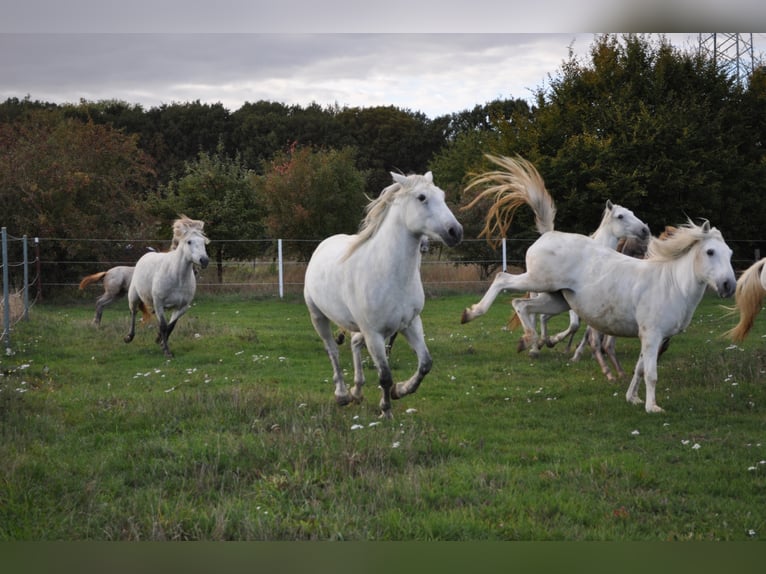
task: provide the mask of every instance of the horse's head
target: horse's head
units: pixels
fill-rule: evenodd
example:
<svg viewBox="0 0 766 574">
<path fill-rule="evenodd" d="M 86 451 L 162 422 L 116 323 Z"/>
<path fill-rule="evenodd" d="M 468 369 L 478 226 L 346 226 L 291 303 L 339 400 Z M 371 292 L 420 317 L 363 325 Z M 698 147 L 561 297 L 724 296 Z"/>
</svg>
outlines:
<svg viewBox="0 0 766 574">
<path fill-rule="evenodd" d="M 650 236 L 650 230 L 648 226 L 634 214 L 631 210 L 620 205 L 614 204 L 607 199 L 602 225 L 608 225 L 612 235 L 618 238 L 626 238 L 630 237 L 642 240 L 648 240 Z"/>
<path fill-rule="evenodd" d="M 185 256 L 191 260 L 194 264 L 198 265 L 204 269 L 209 265 L 209 259 L 205 247 L 209 240 L 199 229 L 191 229 L 186 232 L 179 240 L 177 249 L 182 250 Z"/>
<path fill-rule="evenodd" d="M 732 251 L 725 242 L 720 231 L 710 225 L 707 220 L 698 226 L 690 220 L 686 224 L 671 228 L 659 238 L 652 238 L 648 250 L 648 259 L 659 261 L 675 260 L 688 256 L 692 258 L 693 264 L 688 268 L 698 282 L 706 284 L 722 297 L 732 297 L 736 288 L 736 278 L 731 263 Z"/>
<path fill-rule="evenodd" d="M 702 234 L 702 238 L 696 248 L 694 266 L 697 277 L 704 281 L 722 297 L 728 298 L 734 295 L 736 287 L 736 277 L 731 264 L 732 251 L 725 242 L 721 233 L 717 229 L 710 226 L 709 222 L 705 221 L 699 228 Z"/>
<path fill-rule="evenodd" d="M 403 209 L 405 224 L 411 233 L 419 237 L 424 235 L 429 238 L 440 241 L 451 247 L 461 243 L 463 235 L 463 228 L 445 202 L 445 192 L 434 184 L 432 173 L 428 172 L 424 175 L 414 175 L 406 176 L 391 172 L 393 179 L 401 188 L 398 193 L 398 199 Z"/>
</svg>

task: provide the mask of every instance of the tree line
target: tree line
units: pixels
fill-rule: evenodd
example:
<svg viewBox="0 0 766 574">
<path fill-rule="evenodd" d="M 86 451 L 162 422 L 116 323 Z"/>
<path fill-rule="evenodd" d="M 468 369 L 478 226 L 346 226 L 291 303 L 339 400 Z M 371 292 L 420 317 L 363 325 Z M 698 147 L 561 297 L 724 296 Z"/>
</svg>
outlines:
<svg viewBox="0 0 766 574">
<path fill-rule="evenodd" d="M 472 198 L 464 189 L 470 176 L 490 167 L 483 154 L 523 155 L 537 166 L 558 206 L 557 229 L 589 234 L 597 228 L 607 198 L 630 208 L 658 234 L 667 225 L 706 218 L 728 238 L 737 258 L 748 259 L 763 243 L 766 182 L 766 68 L 758 67 L 742 85 L 706 55 L 673 47 L 663 36 L 606 34 L 594 38 L 587 57 L 578 60 L 572 53 L 549 78 L 548 86 L 537 88 L 531 101 L 505 98 L 429 120 L 423 113 L 390 106 L 368 108 L 253 102 L 231 112 L 220 104 L 174 103 L 148 109 L 121 101 L 84 101 L 63 105 L 13 97 L 0 104 L 0 207 L 3 225 L 12 233 L 51 239 L 47 257 L 74 263 L 56 266 L 59 281 L 71 281 L 101 261 L 111 261 L 137 238 L 170 237 L 170 223 L 180 212 L 205 221 L 214 257 L 219 261 L 254 257 L 252 244 L 239 239 L 319 239 L 337 232 L 355 233 L 367 202 L 392 182 L 389 171 L 423 173 L 431 169 L 470 237 L 477 237 L 486 209 L 461 210 Z M 468 241 L 451 255 L 465 261 L 496 260 L 489 245 Z M 520 211 L 511 229 L 514 237 L 535 237 L 531 214 Z M 311 253 L 298 242 L 291 256 L 306 260 Z M 87 238 L 115 238 L 115 243 L 92 242 Z"/>
</svg>

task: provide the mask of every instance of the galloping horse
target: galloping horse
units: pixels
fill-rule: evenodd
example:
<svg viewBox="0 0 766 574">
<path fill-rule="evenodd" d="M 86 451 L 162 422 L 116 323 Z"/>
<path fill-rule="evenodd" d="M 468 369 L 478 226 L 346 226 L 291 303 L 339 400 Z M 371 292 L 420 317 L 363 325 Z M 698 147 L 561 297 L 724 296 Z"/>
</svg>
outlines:
<svg viewBox="0 0 766 574">
<path fill-rule="evenodd" d="M 100 325 L 101 320 L 104 307 L 127 294 L 130 284 L 134 269 L 134 266 L 116 266 L 107 270 L 86 276 L 82 280 L 79 285 L 79 289 L 82 290 L 87 286 L 103 279 L 104 292 L 96 301 L 96 306 L 95 315 L 92 322 L 96 325 Z"/>
<path fill-rule="evenodd" d="M 498 273 L 482 300 L 463 311 L 462 322 L 468 322 L 486 313 L 497 296 L 506 289 L 518 292 L 560 292 L 567 303 L 587 324 L 606 334 L 623 337 L 639 337 L 641 350 L 626 396 L 628 403 L 640 403 L 638 387 L 642 377 L 646 388 L 645 410 L 650 413 L 663 412 L 656 402 L 657 358 L 663 341 L 686 328 L 708 285 L 722 297 L 732 296 L 736 287 L 736 279 L 730 261 L 732 253 L 719 231 L 706 222 L 699 226 L 690 221 L 678 227 L 671 236 L 663 240 L 652 238 L 646 259 L 632 258 L 598 244 L 591 238 L 582 235 L 553 231 L 555 211 L 552 204 L 544 200 L 542 179 L 530 163 L 522 159 L 505 158 L 507 168 L 527 181 L 537 181 L 539 185 L 513 186 L 495 192 L 509 195 L 505 202 L 512 210 L 525 203 L 531 206 L 535 214 L 540 236 L 526 252 L 526 272 L 521 274 Z M 527 308 L 517 309 L 529 345 L 537 345 L 532 312 L 546 313 L 546 308 Z"/>
<path fill-rule="evenodd" d="M 487 172 L 473 179 L 466 189 L 489 183 L 493 186 L 485 190 L 463 209 L 469 209 L 476 205 L 481 199 L 490 195 L 497 195 L 497 202 L 488 215 L 488 222 L 493 217 L 499 218 L 510 213 L 511 216 L 507 222 L 497 221 L 498 225 L 505 236 L 513 211 L 519 198 L 505 193 L 507 189 L 523 189 L 533 186 L 539 193 L 537 197 L 541 211 L 551 214 L 551 231 L 556 209 L 552 198 L 548 193 L 541 178 L 536 171 L 525 169 L 515 169 L 515 160 L 486 153 L 486 157 L 507 170 Z M 512 304 L 517 314 L 509 323 L 512 328 L 518 321 L 518 308 L 528 307 L 532 309 L 544 307 L 550 311 L 540 316 L 541 331 L 540 344 L 528 348 L 530 356 L 537 356 L 543 344 L 552 347 L 569 336 L 570 343 L 579 326 L 579 317 L 568 305 L 560 293 L 531 293 L 529 297 L 515 299 Z M 616 249 L 619 241 L 627 238 L 646 242 L 650 236 L 650 228 L 629 209 L 607 200 L 599 227 L 589 236 L 597 243 L 611 249 Z M 570 320 L 568 328 L 552 337 L 548 336 L 547 326 L 550 316 L 569 310 Z M 526 349 L 525 339 L 521 338 L 517 351 Z M 483 233 L 489 233 L 491 226 L 487 225 Z M 538 219 L 538 229 L 541 233 L 548 229 L 541 230 Z M 506 208 L 505 202 L 510 203 Z"/>
<path fill-rule="evenodd" d="M 736 342 L 742 342 L 747 336 L 753 327 L 756 316 L 761 312 L 763 300 L 766 295 L 766 258 L 762 258 L 750 266 L 738 279 L 735 295 L 735 307 L 733 311 L 740 313 L 738 324 L 724 334 Z"/>
<path fill-rule="evenodd" d="M 159 321 L 157 341 L 161 344 L 165 357 L 172 357 L 167 341 L 175 326 L 177 321 L 190 307 L 196 290 L 196 280 L 194 272 L 194 264 L 206 268 L 209 262 L 205 247 L 209 241 L 203 233 L 204 222 L 181 216 L 173 225 L 174 232 L 173 241 L 175 248 L 168 252 L 152 252 L 144 254 L 136 264 L 128 294 L 128 302 L 131 316 L 130 329 L 125 338 L 126 343 L 132 342 L 135 334 L 135 318 L 139 308 L 145 312 L 152 309 Z M 165 312 L 168 308 L 173 310 L 170 320 L 166 321 Z"/>
<path fill-rule="evenodd" d="M 321 242 L 310 259 L 305 276 L 304 296 L 313 325 L 323 342 L 333 368 L 334 393 L 337 404 L 342 405 L 362 400 L 364 379 L 361 352 L 365 345 L 377 369 L 382 395 L 379 405 L 382 417 L 391 418 L 391 399 L 398 399 L 415 392 L 431 368 L 432 360 L 426 344 L 420 315 L 425 299 L 420 273 L 421 239 L 423 235 L 452 247 L 460 243 L 463 235 L 462 227 L 446 204 L 444 192 L 434 184 L 432 174 L 428 172 L 424 175 L 404 175 L 392 173 L 394 183 L 382 191 L 378 198 L 369 203 L 359 233 L 355 235 L 336 234 Z M 418 356 L 417 372 L 407 381 L 394 384 L 386 353 L 386 340 L 400 332 Z M 354 370 L 354 386 L 350 394 L 340 365 L 338 347 L 332 333 L 332 322 L 350 333 Z"/>
</svg>

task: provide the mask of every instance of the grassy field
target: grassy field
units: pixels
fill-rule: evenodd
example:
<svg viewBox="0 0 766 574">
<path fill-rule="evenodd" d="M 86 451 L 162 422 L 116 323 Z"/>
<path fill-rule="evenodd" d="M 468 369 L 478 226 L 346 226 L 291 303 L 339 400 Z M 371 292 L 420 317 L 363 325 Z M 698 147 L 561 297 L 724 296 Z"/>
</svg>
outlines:
<svg viewBox="0 0 766 574">
<path fill-rule="evenodd" d="M 299 296 L 281 300 L 230 294 L 200 296 L 169 339 L 175 358 L 167 361 L 154 341 L 154 328 L 140 328 L 132 344 L 122 342 L 128 326 L 124 300 L 106 309 L 101 328 L 92 327 L 93 300 L 38 304 L 12 332 L 12 354 L 0 357 L 0 540 L 374 540 L 421 541 L 564 540 L 572 541 L 761 540 L 766 536 L 766 398 L 763 344 L 765 316 L 743 346 L 732 346 L 719 335 L 733 324 L 716 299 L 706 296 L 687 332 L 676 337 L 660 362 L 657 398 L 666 413 L 654 416 L 624 400 L 628 381 L 608 383 L 592 358 L 573 364 L 563 349 L 545 350 L 537 361 L 515 351 L 518 334 L 505 331 L 510 296 L 501 296 L 486 317 L 461 326 L 460 313 L 477 295 L 444 295 L 428 299 L 423 317 L 434 366 L 416 394 L 394 403 L 392 422 L 378 419 L 375 370 L 369 364 L 365 403 L 342 408 L 334 405 L 330 365 Z M 408 377 L 415 368 L 415 358 L 402 339 L 393 347 L 392 360 L 396 380 Z M 620 340 L 617 347 L 626 370 L 633 370 L 638 341 Z M 349 348 L 342 356 L 351 371 Z"/>
</svg>

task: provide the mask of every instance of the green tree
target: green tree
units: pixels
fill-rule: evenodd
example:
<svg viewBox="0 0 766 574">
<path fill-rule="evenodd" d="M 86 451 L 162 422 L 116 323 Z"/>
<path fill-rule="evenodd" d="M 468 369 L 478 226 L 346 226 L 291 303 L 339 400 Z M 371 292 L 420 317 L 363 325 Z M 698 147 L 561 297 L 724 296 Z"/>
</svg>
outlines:
<svg viewBox="0 0 766 574">
<path fill-rule="evenodd" d="M 258 189 L 267 209 L 266 225 L 267 231 L 273 238 L 300 240 L 312 240 L 294 242 L 290 244 L 296 255 L 307 261 L 316 246 L 316 241 L 337 233 L 356 233 L 363 215 L 367 199 L 364 193 L 366 174 L 355 167 L 355 149 L 348 147 L 338 150 L 322 150 L 294 145 L 286 152 L 279 153 L 266 167 L 264 175 L 259 180 Z"/>
<path fill-rule="evenodd" d="M 137 145 L 137 137 L 125 135 L 111 127 L 64 117 L 59 111 L 33 110 L 21 114 L 12 122 L 0 123 L 0 210 L 3 214 L 3 222 L 12 233 L 58 239 L 46 244 L 46 258 L 61 263 L 69 261 L 94 259 L 114 260 L 113 245 L 89 241 L 95 237 L 122 238 L 127 242 L 142 230 L 146 215 L 141 201 L 154 180 L 153 162 Z M 82 270 L 76 264 L 60 265 L 47 271 L 47 281 L 65 280 L 79 276 Z"/>
<path fill-rule="evenodd" d="M 167 185 L 160 188 L 159 198 L 155 209 L 168 224 L 180 214 L 205 221 L 205 232 L 211 240 L 211 245 L 215 252 L 219 282 L 223 280 L 223 260 L 245 257 L 255 253 L 252 244 L 240 240 L 262 238 L 264 228 L 263 219 L 264 209 L 256 193 L 254 174 L 246 168 L 240 157 L 229 158 L 224 152 L 223 144 L 219 143 L 216 153 L 200 151 L 194 161 L 186 161 L 183 174 L 171 180 Z M 170 236 L 169 227 L 164 235 Z"/>
</svg>

